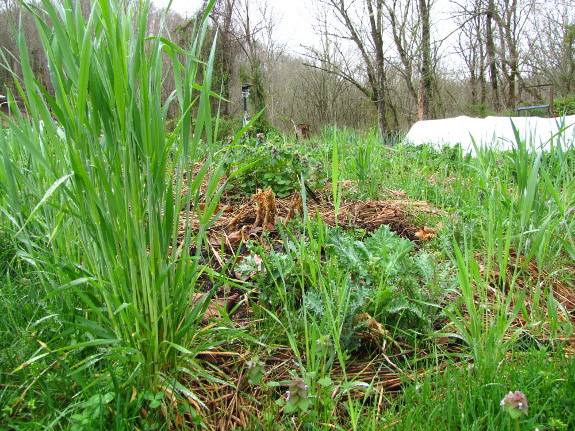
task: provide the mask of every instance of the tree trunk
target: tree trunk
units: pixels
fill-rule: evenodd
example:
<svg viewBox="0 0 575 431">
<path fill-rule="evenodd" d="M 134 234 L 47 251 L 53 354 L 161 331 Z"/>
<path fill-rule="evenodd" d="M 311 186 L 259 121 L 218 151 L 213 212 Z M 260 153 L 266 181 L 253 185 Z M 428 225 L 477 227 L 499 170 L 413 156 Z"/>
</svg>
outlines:
<svg viewBox="0 0 575 431">
<path fill-rule="evenodd" d="M 374 12 L 372 0 L 367 0 L 367 4 L 369 15 L 371 36 L 375 46 L 375 55 L 376 59 L 375 68 L 375 80 L 374 96 L 378 114 L 378 126 L 380 133 L 384 134 L 388 129 L 386 114 L 387 114 L 385 83 L 386 79 L 385 72 L 385 61 L 383 41 L 382 36 L 383 0 L 376 0 L 376 9 Z"/>
<path fill-rule="evenodd" d="M 505 67 L 505 75 L 507 82 L 507 90 L 506 105 L 507 109 L 516 108 L 516 86 L 519 76 L 519 57 L 517 41 L 518 12 L 517 10 L 518 4 L 516 0 L 507 3 L 504 13 L 504 20 L 501 16 L 498 23 L 501 29 L 502 49 L 504 59 L 503 63 Z"/>
<path fill-rule="evenodd" d="M 235 4 L 235 0 L 224 0 L 222 7 L 222 16 L 220 21 L 219 30 L 220 48 L 219 52 L 220 58 L 221 90 L 223 98 L 230 100 L 230 83 L 233 71 L 233 37 L 232 33 L 233 15 Z M 229 117 L 230 105 L 227 101 L 221 104 L 221 114 L 225 117 Z"/>
<path fill-rule="evenodd" d="M 487 86 L 485 74 L 486 64 L 486 56 L 484 48 L 481 42 L 479 44 L 479 78 L 478 76 L 480 91 L 480 101 L 479 103 L 483 106 L 485 106 L 487 98 Z"/>
<path fill-rule="evenodd" d="M 498 79 L 497 70 L 497 65 L 493 29 L 493 24 L 495 9 L 494 0 L 488 0 L 488 7 L 486 15 L 486 48 L 489 72 L 489 77 L 491 86 L 492 98 L 492 102 L 495 109 L 497 111 L 501 110 L 501 105 L 499 99 Z"/>
<path fill-rule="evenodd" d="M 419 4 L 422 36 L 421 45 L 421 74 L 420 95 L 421 101 L 420 105 L 419 120 L 430 119 L 430 104 L 432 96 L 433 80 L 433 76 L 431 56 L 430 16 L 430 5 L 429 0 L 419 0 Z"/>
<path fill-rule="evenodd" d="M 385 101 L 383 97 L 376 93 L 374 99 L 376 105 L 377 111 L 378 129 L 383 136 L 389 129 L 387 122 L 387 107 Z"/>
</svg>

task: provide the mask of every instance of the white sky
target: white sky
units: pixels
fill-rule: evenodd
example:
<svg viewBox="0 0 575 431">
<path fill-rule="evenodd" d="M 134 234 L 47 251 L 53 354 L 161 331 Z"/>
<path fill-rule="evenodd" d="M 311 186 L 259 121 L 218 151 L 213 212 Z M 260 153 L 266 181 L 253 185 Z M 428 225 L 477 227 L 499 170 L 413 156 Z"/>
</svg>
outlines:
<svg viewBox="0 0 575 431">
<path fill-rule="evenodd" d="M 313 25 L 313 0 L 260 0 L 267 4 L 273 11 L 278 20 L 276 36 L 280 43 L 286 43 L 290 51 L 301 52 L 300 45 L 312 45 L 314 36 Z M 171 8 L 184 16 L 188 16 L 194 13 L 202 5 L 202 0 L 173 0 Z M 170 0 L 152 0 L 156 7 L 163 8 L 167 6 Z"/>
<path fill-rule="evenodd" d="M 258 4 L 264 4 L 277 20 L 276 28 L 273 35 L 274 41 L 279 45 L 285 45 L 288 53 L 301 54 L 306 51 L 302 46 L 313 46 L 317 44 L 319 38 L 314 31 L 316 9 L 320 2 L 316 0 L 250 0 L 252 10 L 257 13 Z M 435 27 L 433 31 L 434 37 L 439 40 L 445 37 L 455 29 L 451 16 L 451 10 L 454 4 L 449 0 L 435 0 L 433 4 L 433 13 L 432 20 Z M 173 0 L 171 8 L 184 16 L 191 16 L 201 5 L 203 0 Z M 456 74 L 461 66 L 459 55 L 453 55 L 446 42 L 440 49 L 443 65 Z M 152 0 L 156 7 L 165 8 L 170 0 Z M 389 40 L 390 48 L 394 43 Z"/>
</svg>

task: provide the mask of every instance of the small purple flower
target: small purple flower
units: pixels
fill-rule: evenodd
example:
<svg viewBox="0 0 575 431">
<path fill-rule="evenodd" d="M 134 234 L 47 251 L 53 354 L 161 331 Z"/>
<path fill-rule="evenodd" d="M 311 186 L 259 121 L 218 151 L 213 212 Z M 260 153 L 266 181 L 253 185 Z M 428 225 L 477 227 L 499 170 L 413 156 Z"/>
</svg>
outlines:
<svg viewBox="0 0 575 431">
<path fill-rule="evenodd" d="M 519 418 L 522 414 L 527 415 L 528 413 L 528 404 L 526 396 L 520 391 L 516 391 L 515 393 L 511 392 L 504 397 L 500 404 L 505 411 L 514 419 Z"/>
<path fill-rule="evenodd" d="M 292 413 L 298 410 L 305 412 L 308 409 L 311 402 L 308 392 L 308 387 L 302 379 L 298 377 L 294 377 L 289 383 L 288 390 L 285 395 L 284 413 Z"/>
</svg>

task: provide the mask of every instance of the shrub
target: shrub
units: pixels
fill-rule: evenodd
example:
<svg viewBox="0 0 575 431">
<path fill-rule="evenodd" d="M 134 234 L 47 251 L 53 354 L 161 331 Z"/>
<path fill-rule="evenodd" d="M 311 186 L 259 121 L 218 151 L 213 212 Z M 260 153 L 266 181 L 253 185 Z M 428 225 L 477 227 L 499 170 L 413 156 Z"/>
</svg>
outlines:
<svg viewBox="0 0 575 431">
<path fill-rule="evenodd" d="M 558 98 L 554 100 L 553 110 L 555 114 L 560 116 L 563 115 L 575 115 L 575 96 L 565 96 L 567 97 Z"/>
<path fill-rule="evenodd" d="M 267 139 L 263 138 L 250 138 L 245 140 L 244 144 L 231 149 L 226 158 L 225 163 L 226 171 L 231 172 L 241 165 L 247 164 L 251 166 L 239 176 L 233 179 L 229 186 L 232 190 L 245 195 L 255 193 L 258 188 L 265 189 L 270 186 L 277 196 L 283 197 L 301 189 L 300 181 L 302 177 L 308 186 L 314 188 L 324 185 L 325 173 L 322 164 L 304 150 L 294 145 L 286 143 L 280 135 L 274 134 Z"/>
</svg>

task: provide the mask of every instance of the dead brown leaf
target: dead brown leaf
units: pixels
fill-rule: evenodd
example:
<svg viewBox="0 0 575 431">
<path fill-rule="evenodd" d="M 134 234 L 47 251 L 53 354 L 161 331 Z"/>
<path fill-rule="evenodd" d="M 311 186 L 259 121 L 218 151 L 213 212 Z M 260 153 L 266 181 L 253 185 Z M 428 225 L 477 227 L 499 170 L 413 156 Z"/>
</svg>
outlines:
<svg viewBox="0 0 575 431">
<path fill-rule="evenodd" d="M 230 246 L 234 247 L 239 245 L 244 239 L 241 230 L 237 230 L 239 231 L 236 231 L 226 235 L 226 241 Z"/>
<path fill-rule="evenodd" d="M 432 228 L 424 226 L 425 227 L 421 227 L 419 231 L 417 231 L 414 235 L 415 238 L 423 242 L 428 241 L 433 238 L 437 237 L 436 231 L 437 233 L 437 229 Z"/>
<path fill-rule="evenodd" d="M 230 311 L 237 303 L 240 297 L 241 296 L 237 294 L 233 294 L 227 298 L 212 298 L 209 302 L 208 306 L 202 318 L 202 323 L 205 324 L 213 317 L 217 317 L 220 316 L 220 310 Z M 207 294 L 196 293 L 193 301 L 194 307 L 198 302 L 207 300 Z"/>
<path fill-rule="evenodd" d="M 369 331 L 372 335 L 376 334 L 385 337 L 389 337 L 389 334 L 385 327 L 368 313 L 363 313 L 356 316 L 356 322 L 365 322 L 367 327 Z"/>
</svg>

